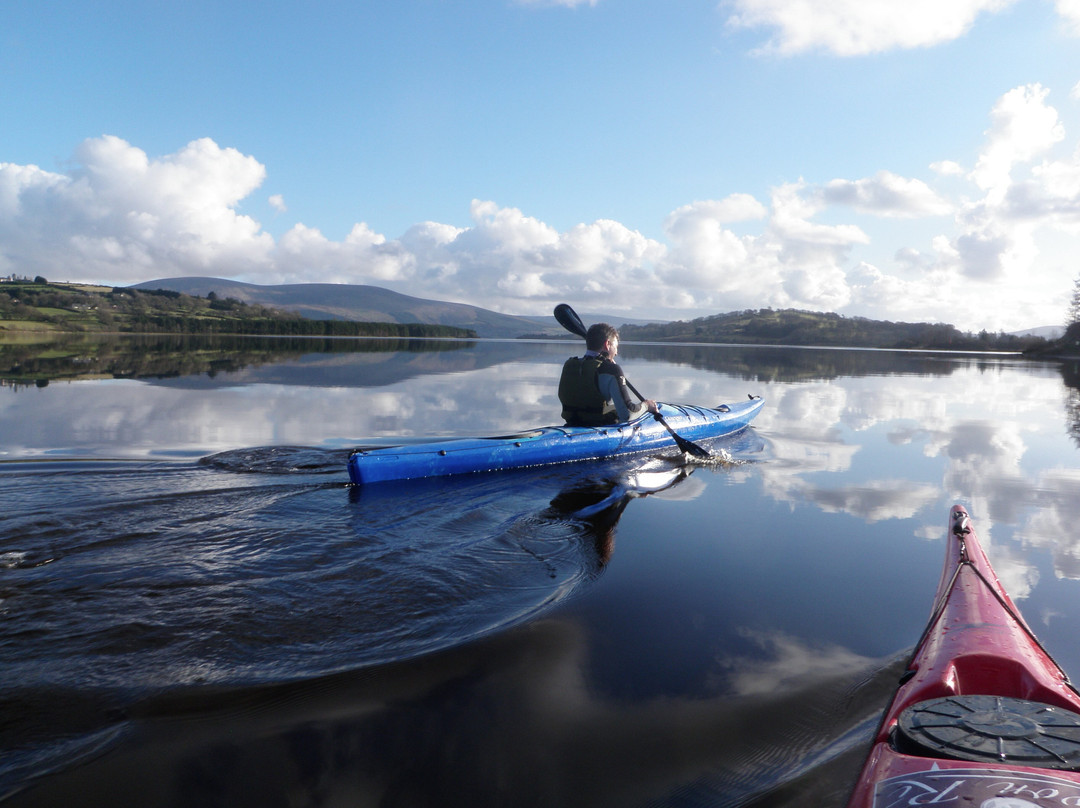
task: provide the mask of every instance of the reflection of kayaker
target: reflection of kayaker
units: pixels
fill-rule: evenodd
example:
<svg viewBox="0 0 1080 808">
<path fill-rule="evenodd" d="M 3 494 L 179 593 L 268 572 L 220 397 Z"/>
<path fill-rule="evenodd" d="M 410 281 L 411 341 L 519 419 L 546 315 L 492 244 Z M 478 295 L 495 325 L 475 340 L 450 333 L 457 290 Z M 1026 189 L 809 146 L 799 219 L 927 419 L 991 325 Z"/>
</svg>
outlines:
<svg viewBox="0 0 1080 808">
<path fill-rule="evenodd" d="M 965 508 L 958 505 L 952 508 L 946 561 L 929 622 L 874 739 L 874 743 L 849 804 L 849 808 L 941 804 L 983 806 L 1047 806 L 1080 805 L 1080 694 L 1037 640 L 997 578 L 976 536 Z"/>
<path fill-rule="evenodd" d="M 662 461 L 653 461 L 614 478 L 596 481 L 563 490 L 552 499 L 550 513 L 562 519 L 573 519 L 586 523 L 595 539 L 596 550 L 601 567 L 607 563 L 613 552 L 615 540 L 615 529 L 626 507 L 632 499 L 670 489 L 685 480 L 692 472 L 683 466 L 673 466 Z"/>
</svg>

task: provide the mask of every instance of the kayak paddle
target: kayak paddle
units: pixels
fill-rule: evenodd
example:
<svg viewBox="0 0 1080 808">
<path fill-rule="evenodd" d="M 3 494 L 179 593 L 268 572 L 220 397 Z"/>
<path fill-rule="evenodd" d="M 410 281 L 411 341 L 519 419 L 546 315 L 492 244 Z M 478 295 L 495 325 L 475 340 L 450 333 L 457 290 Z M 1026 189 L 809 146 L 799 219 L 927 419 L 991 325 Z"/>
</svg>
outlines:
<svg viewBox="0 0 1080 808">
<path fill-rule="evenodd" d="M 587 329 L 577 314 L 568 304 L 563 303 L 556 306 L 554 310 L 555 319 L 567 330 L 583 338 L 587 336 Z M 700 458 L 708 458 L 712 456 L 710 452 L 694 443 L 678 435 L 659 413 L 654 413 L 653 416 L 671 435 L 680 449 L 685 453 Z M 628 381 L 626 381 L 627 386 L 643 403 L 645 400 L 641 393 Z"/>
</svg>

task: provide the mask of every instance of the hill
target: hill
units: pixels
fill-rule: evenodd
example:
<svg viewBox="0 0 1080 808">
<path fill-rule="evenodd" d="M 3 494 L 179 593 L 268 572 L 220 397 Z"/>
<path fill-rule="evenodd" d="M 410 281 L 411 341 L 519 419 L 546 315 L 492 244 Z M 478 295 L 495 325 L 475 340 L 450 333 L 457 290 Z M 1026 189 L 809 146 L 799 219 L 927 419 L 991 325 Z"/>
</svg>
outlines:
<svg viewBox="0 0 1080 808">
<path fill-rule="evenodd" d="M 0 282 L 0 331 L 69 332 L 102 332 L 319 336 L 442 337 L 476 337 L 475 331 L 441 325 L 307 319 L 296 313 L 211 294 L 204 298 L 169 290 L 147 290 L 41 282 Z"/>
<path fill-rule="evenodd" d="M 1036 336 L 1023 337 L 1009 334 L 965 333 L 948 324 L 908 323 L 844 317 L 838 314 L 791 310 L 761 309 L 727 313 L 687 321 L 639 326 L 625 325 L 619 331 L 625 340 L 639 341 L 793 345 L 802 346 L 1000 351 L 1020 351 L 1046 341 Z"/>
<path fill-rule="evenodd" d="M 308 284 L 262 285 L 205 277 L 182 277 L 156 280 L 137 284 L 130 288 L 145 290 L 164 289 L 192 295 L 205 296 L 213 292 L 220 298 L 232 298 L 246 303 L 272 307 L 297 313 L 306 318 L 394 323 L 413 323 L 450 326 L 474 331 L 479 337 L 514 337 L 537 332 L 537 323 L 525 318 L 501 314 L 474 306 L 416 298 L 379 287 L 366 285 L 312 283 Z"/>
<path fill-rule="evenodd" d="M 1080 357 L 1080 321 L 1068 326 L 1059 338 L 1047 341 L 1042 344 L 1033 346 L 1025 351 L 1026 355 L 1033 358 L 1066 359 L 1074 360 Z"/>
<path fill-rule="evenodd" d="M 514 317 L 468 305 L 427 300 L 400 294 L 380 287 L 342 284 L 304 284 L 264 286 L 214 278 L 185 277 L 158 280 L 120 288 L 24 282 L 0 282 L 0 329 L 166 333 L 212 333 L 316 335 L 523 337 L 569 337 L 550 316 Z M 949 324 L 890 322 L 811 311 L 759 309 L 719 314 L 687 321 L 652 323 L 587 314 L 586 322 L 605 320 L 619 326 L 623 340 L 645 342 L 715 343 L 991 351 L 1039 351 L 1048 343 L 1037 335 L 966 333 Z"/>
</svg>

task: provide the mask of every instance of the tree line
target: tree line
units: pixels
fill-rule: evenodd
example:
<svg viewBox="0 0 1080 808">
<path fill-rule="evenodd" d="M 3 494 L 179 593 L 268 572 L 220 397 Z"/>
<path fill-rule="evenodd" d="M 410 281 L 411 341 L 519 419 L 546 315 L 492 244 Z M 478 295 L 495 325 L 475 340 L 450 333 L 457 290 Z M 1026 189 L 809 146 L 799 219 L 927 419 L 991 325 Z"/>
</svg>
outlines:
<svg viewBox="0 0 1080 808">
<path fill-rule="evenodd" d="M 435 324 L 367 322 L 308 319 L 298 314 L 231 298 L 220 299 L 212 292 L 205 298 L 168 290 L 141 290 L 119 287 L 92 290 L 64 284 L 6 282 L 0 285 L 0 320 L 47 324 L 57 331 L 112 331 L 121 333 L 224 334 L 340 337 L 355 336 L 386 338 L 476 338 L 474 330 Z"/>
<path fill-rule="evenodd" d="M 733 312 L 671 323 L 621 326 L 620 332 L 624 339 L 639 341 L 732 343 L 737 344 L 775 344 L 804 346 L 999 351 L 1021 351 L 1046 341 L 1041 338 L 982 331 L 977 334 L 962 332 L 953 325 L 937 323 L 909 323 L 873 320 L 860 317 L 847 317 L 837 314 L 788 309 L 784 310 L 760 309 Z"/>
</svg>

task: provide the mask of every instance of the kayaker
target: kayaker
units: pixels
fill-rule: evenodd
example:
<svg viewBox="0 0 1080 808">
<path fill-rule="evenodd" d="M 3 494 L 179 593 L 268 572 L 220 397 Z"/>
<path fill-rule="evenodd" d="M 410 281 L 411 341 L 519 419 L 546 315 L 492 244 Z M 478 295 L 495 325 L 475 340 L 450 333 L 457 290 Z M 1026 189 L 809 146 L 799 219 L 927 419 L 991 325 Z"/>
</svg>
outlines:
<svg viewBox="0 0 1080 808">
<path fill-rule="evenodd" d="M 563 407 L 562 416 L 569 426 L 598 426 L 628 421 L 641 415 L 646 409 L 654 414 L 659 412 L 656 403 L 650 399 L 637 404 L 632 397 L 621 368 L 615 361 L 619 344 L 619 335 L 614 327 L 606 323 L 596 323 L 589 328 L 586 335 L 586 351 L 582 357 L 570 357 L 564 364 L 560 380 L 558 394 Z"/>
</svg>

